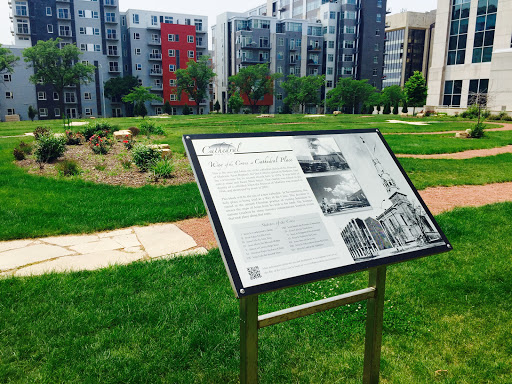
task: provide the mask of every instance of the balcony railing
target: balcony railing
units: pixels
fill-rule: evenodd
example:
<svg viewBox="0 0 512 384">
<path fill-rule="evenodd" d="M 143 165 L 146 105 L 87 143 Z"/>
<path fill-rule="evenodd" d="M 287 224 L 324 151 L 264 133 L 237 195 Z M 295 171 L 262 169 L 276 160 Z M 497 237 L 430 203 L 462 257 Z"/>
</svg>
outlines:
<svg viewBox="0 0 512 384">
<path fill-rule="evenodd" d="M 152 91 L 162 91 L 163 89 L 163 84 L 154 84 L 151 88 Z"/>
<path fill-rule="evenodd" d="M 271 49 L 271 44 L 269 43 L 259 44 L 255 42 L 251 42 L 253 43 L 242 44 L 242 48 L 245 49 Z"/>
<path fill-rule="evenodd" d="M 58 20 L 71 20 L 71 17 L 69 13 L 67 14 L 58 14 L 57 17 Z"/>
<path fill-rule="evenodd" d="M 111 7 L 116 7 L 116 1 L 114 0 L 104 0 L 104 6 Z"/>
<path fill-rule="evenodd" d="M 121 72 L 119 67 L 110 67 L 109 69 L 109 73 L 117 73 Z"/>
<path fill-rule="evenodd" d="M 307 64 L 310 65 L 321 65 L 319 61 L 319 60 L 308 59 L 308 60 Z"/>
<path fill-rule="evenodd" d="M 258 58 L 252 58 L 242 57 L 241 62 L 244 63 L 268 63 L 269 61 L 268 59 Z"/>
<path fill-rule="evenodd" d="M 161 76 L 163 72 L 162 73 L 162 69 L 150 69 L 150 75 Z"/>
<path fill-rule="evenodd" d="M 107 34 L 106 38 L 109 40 L 118 40 L 117 33 L 111 33 Z"/>
<path fill-rule="evenodd" d="M 110 56 L 119 56 L 119 54 L 118 50 L 108 50 L 107 55 Z"/>
<path fill-rule="evenodd" d="M 321 50 L 321 47 L 320 46 L 312 45 L 308 45 L 308 50 L 313 50 L 313 51 L 317 50 Z"/>
<path fill-rule="evenodd" d="M 157 39 L 150 39 L 148 42 L 148 44 L 153 45 L 161 45 L 161 39 L 159 38 Z"/>
<path fill-rule="evenodd" d="M 105 19 L 105 23 L 117 24 L 117 22 L 115 16 L 106 16 Z"/>
<path fill-rule="evenodd" d="M 162 58 L 162 54 L 160 53 L 150 53 L 149 55 L 149 59 L 152 60 L 161 60 Z"/>
<path fill-rule="evenodd" d="M 73 35 L 72 36 L 72 31 L 59 31 L 59 37 L 72 37 Z"/>
</svg>

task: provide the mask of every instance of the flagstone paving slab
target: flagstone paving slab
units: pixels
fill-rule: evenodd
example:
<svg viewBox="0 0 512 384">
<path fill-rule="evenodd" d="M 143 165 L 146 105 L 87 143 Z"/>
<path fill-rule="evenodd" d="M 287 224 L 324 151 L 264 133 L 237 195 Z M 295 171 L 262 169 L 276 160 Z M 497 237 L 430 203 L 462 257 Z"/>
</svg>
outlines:
<svg viewBox="0 0 512 384">
<path fill-rule="evenodd" d="M 120 236 L 133 234 L 134 233 L 132 228 L 125 228 L 127 229 L 123 229 L 105 232 L 98 233 L 99 238 L 103 238 Z"/>
<path fill-rule="evenodd" d="M 98 241 L 85 243 L 69 247 L 71 249 L 81 254 L 88 254 L 98 252 L 115 250 L 124 248 L 124 246 L 110 238 L 106 238 Z"/>
<path fill-rule="evenodd" d="M 156 225 L 148 227 L 134 227 L 134 230 L 137 236 L 147 253 L 149 257 L 153 258 L 184 251 L 197 246 L 197 245 L 193 238 L 182 231 L 176 226 L 172 224 L 165 224 L 161 225 Z"/>
<path fill-rule="evenodd" d="M 34 239 L 31 239 L 27 240 L 20 240 L 8 241 L 0 242 L 0 253 L 3 252 L 14 249 L 22 248 L 34 243 Z"/>
<path fill-rule="evenodd" d="M 141 251 L 137 253 L 130 254 L 119 251 L 111 250 L 107 251 L 97 252 L 84 255 L 62 257 L 57 259 L 33 265 L 20 269 L 14 273 L 15 276 L 24 276 L 37 275 L 49 272 L 62 272 L 86 270 L 93 270 L 106 267 L 115 264 L 128 264 L 141 259 L 145 256 L 145 253 Z"/>
<path fill-rule="evenodd" d="M 21 267 L 25 265 L 55 258 L 74 254 L 75 252 L 61 247 L 52 245 L 40 244 L 12 250 L 4 252 L 0 254 L 0 270 L 6 271 L 7 270 Z"/>
<path fill-rule="evenodd" d="M 128 234 L 130 235 L 126 235 L 116 236 L 111 239 L 113 240 L 121 245 L 122 245 L 123 248 L 140 247 L 141 244 L 135 234 Z"/>
<path fill-rule="evenodd" d="M 98 241 L 99 237 L 96 235 L 82 235 L 76 236 L 70 235 L 72 236 L 59 236 L 43 238 L 42 240 L 47 243 L 53 244 L 65 247 L 71 246 Z"/>
</svg>

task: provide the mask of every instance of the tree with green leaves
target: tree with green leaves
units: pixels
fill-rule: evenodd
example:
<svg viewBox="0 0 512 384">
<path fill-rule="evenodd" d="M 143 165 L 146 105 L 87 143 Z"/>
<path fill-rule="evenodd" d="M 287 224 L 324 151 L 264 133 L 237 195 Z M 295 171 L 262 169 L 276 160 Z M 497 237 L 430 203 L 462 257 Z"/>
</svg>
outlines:
<svg viewBox="0 0 512 384">
<path fill-rule="evenodd" d="M 171 115 L 173 110 L 172 111 L 172 107 L 169 101 L 167 101 L 169 100 L 165 101 L 163 109 L 164 113 L 165 113 L 169 115 Z"/>
<path fill-rule="evenodd" d="M 147 108 L 146 110 L 145 103 L 148 101 L 156 100 L 157 101 L 163 101 L 162 97 L 150 92 L 150 87 L 138 86 L 134 88 L 133 87 L 132 91 L 122 98 L 122 101 L 128 103 L 134 103 L 134 113 L 144 118 L 147 113 Z M 144 112 L 145 108 L 146 113 L 142 114 L 139 112 Z M 142 110 L 142 104 L 144 107 Z"/>
<path fill-rule="evenodd" d="M 216 75 L 213 71 L 210 60 L 208 56 L 201 56 L 197 61 L 197 62 L 192 59 L 187 62 L 187 68 L 176 70 L 176 81 L 178 94 L 184 92 L 188 95 L 190 99 L 196 101 L 197 114 L 199 114 L 200 106 L 200 102 L 208 97 L 208 88 L 210 83 Z"/>
<path fill-rule="evenodd" d="M 374 98 L 377 92 L 376 88 L 369 84 L 368 85 L 368 80 L 356 80 L 349 78 L 340 78 L 335 88 L 331 90 L 327 93 L 327 98 L 326 102 L 328 107 L 333 110 L 343 110 L 347 113 L 356 113 L 360 110 L 361 106 Z"/>
<path fill-rule="evenodd" d="M 419 107 L 424 106 L 426 102 L 427 92 L 428 89 L 426 83 L 425 79 L 423 75 L 420 71 L 414 71 L 413 75 L 408 79 L 404 86 L 404 90 L 406 98 L 408 105 L 413 106 L 413 116 L 415 111 L 415 107 Z"/>
<path fill-rule="evenodd" d="M 391 112 L 391 107 L 389 102 L 384 103 L 383 114 L 390 114 Z"/>
<path fill-rule="evenodd" d="M 244 102 L 242 98 L 239 94 L 235 92 L 229 99 L 228 102 L 228 106 L 233 113 L 238 114 L 243 106 Z"/>
<path fill-rule="evenodd" d="M 305 109 L 307 105 L 317 105 L 321 103 L 321 98 L 320 91 L 325 82 L 325 76 L 321 75 L 298 77 L 294 75 L 289 75 L 286 81 L 282 83 L 282 88 L 288 93 L 284 100 L 284 103 L 289 106 L 292 110 L 297 107 L 301 108 L 302 113 L 305 113 Z"/>
<path fill-rule="evenodd" d="M 14 70 L 14 66 L 19 59 L 19 57 L 11 53 L 13 52 L 7 48 L 3 48 L 1 44 L 0 45 L 0 74 L 8 73 L 12 73 Z"/>
<path fill-rule="evenodd" d="M 135 102 L 133 110 L 135 115 L 137 116 L 141 116 L 144 120 L 145 117 L 148 113 L 147 108 L 144 102 L 138 101 L 139 102 Z"/>
<path fill-rule="evenodd" d="M 217 112 L 215 113 L 219 113 L 219 112 L 221 108 L 220 104 L 218 100 L 217 99 L 214 105 L 214 110 Z"/>
<path fill-rule="evenodd" d="M 257 113 L 257 104 L 264 96 L 268 94 L 272 95 L 274 90 L 274 81 L 282 74 L 271 74 L 267 64 L 258 64 L 239 69 L 241 70 L 237 74 L 229 77 L 230 89 L 230 93 L 234 94 L 238 92 L 247 98 L 251 107 L 252 113 Z"/>
<path fill-rule="evenodd" d="M 37 115 L 38 114 L 36 109 L 31 105 L 29 105 L 27 113 L 28 113 L 28 117 L 32 120 L 30 121 L 34 121 L 34 119 Z"/>
<path fill-rule="evenodd" d="M 40 40 L 34 46 L 24 49 L 23 53 L 24 59 L 28 66 L 33 68 L 34 74 L 30 76 L 29 80 L 34 84 L 42 83 L 53 87 L 54 91 L 59 94 L 60 105 L 63 119 L 65 118 L 64 87 L 77 86 L 82 83 L 93 81 L 93 75 L 96 68 L 92 65 L 82 63 L 79 59 L 82 53 L 76 45 L 72 44 L 68 44 L 60 48 L 61 38 L 54 39 L 56 40 L 51 39 L 46 41 Z"/>
<path fill-rule="evenodd" d="M 404 98 L 404 94 L 402 88 L 398 85 L 393 85 L 386 87 L 380 92 L 381 102 L 383 104 L 389 103 L 391 105 L 399 104 Z"/>
<path fill-rule="evenodd" d="M 188 106 L 189 105 L 185 103 L 185 104 L 182 110 L 182 114 L 185 115 L 190 115 L 192 111 L 191 112 L 191 108 Z"/>
<path fill-rule="evenodd" d="M 139 85 L 138 78 L 130 75 L 122 77 L 116 77 L 112 78 L 105 82 L 104 87 L 104 96 L 111 100 L 122 100 L 122 98 L 131 92 L 131 90 Z M 127 115 L 129 116 L 133 116 L 133 105 L 130 103 L 124 103 Z"/>
</svg>

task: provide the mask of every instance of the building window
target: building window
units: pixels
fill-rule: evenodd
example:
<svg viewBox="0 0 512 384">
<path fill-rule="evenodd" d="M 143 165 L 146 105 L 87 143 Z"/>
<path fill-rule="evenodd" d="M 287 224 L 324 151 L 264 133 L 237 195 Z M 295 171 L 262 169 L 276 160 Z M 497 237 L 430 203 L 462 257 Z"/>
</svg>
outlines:
<svg viewBox="0 0 512 384">
<path fill-rule="evenodd" d="M 380 36 L 380 29 L 377 28 L 375 34 L 375 36 Z"/>
<path fill-rule="evenodd" d="M 67 37 L 71 37 L 72 36 L 71 27 L 67 25 L 60 25 L 59 28 L 59 36 Z"/>
<path fill-rule="evenodd" d="M 283 94 L 281 93 L 277 93 L 276 96 L 276 100 L 281 101 L 283 98 Z"/>
<path fill-rule="evenodd" d="M 176 65 L 172 64 L 170 64 L 169 67 L 169 72 L 175 72 L 176 68 Z"/>
<path fill-rule="evenodd" d="M 327 57 L 328 62 L 333 62 L 334 60 L 334 55 L 332 54 L 328 54 Z"/>
<path fill-rule="evenodd" d="M 355 27 L 353 26 L 345 26 L 344 29 L 344 33 L 354 34 L 355 32 Z"/>
<path fill-rule="evenodd" d="M 39 91 L 38 94 L 38 100 L 47 100 L 46 94 L 47 93 L 43 91 Z"/>
<path fill-rule="evenodd" d="M 168 52 L 168 56 L 171 57 L 175 57 L 175 50 L 173 49 L 169 49 Z"/>
<path fill-rule="evenodd" d="M 176 101 L 177 99 L 177 95 L 175 94 L 170 94 L 170 101 Z"/>
<path fill-rule="evenodd" d="M 68 103 L 76 103 L 76 96 L 74 92 L 65 92 L 65 102 Z"/>
<path fill-rule="evenodd" d="M 374 51 L 379 51 L 379 43 L 375 43 L 374 46 Z"/>
<path fill-rule="evenodd" d="M 27 20 L 17 19 L 17 28 L 18 34 L 29 34 L 29 25 Z"/>
<path fill-rule="evenodd" d="M 372 76 L 373 74 L 373 76 L 377 76 L 378 74 L 378 72 L 377 68 L 373 68 Z"/>
<path fill-rule="evenodd" d="M 351 54 L 344 54 L 343 57 L 343 61 L 346 62 L 352 62 L 353 60 L 353 55 Z"/>
<path fill-rule="evenodd" d="M 54 115 L 55 117 L 59 117 L 61 116 L 60 109 L 61 108 L 54 108 Z"/>
<path fill-rule="evenodd" d="M 161 16 L 161 23 L 164 22 L 162 23 L 169 24 L 173 24 L 173 17 L 169 16 L 163 16 L 163 20 Z"/>
<path fill-rule="evenodd" d="M 106 12 L 105 17 L 105 21 L 107 22 L 114 23 L 116 22 L 115 13 L 111 12 Z"/>
<path fill-rule="evenodd" d="M 135 48 L 134 51 L 134 55 L 141 55 L 141 49 L 139 48 Z"/>
<path fill-rule="evenodd" d="M 12 77 L 11 74 L 4 74 L 3 77 L 4 82 L 10 82 L 12 81 Z"/>
<path fill-rule="evenodd" d="M 354 47 L 354 41 L 350 41 L 346 40 L 344 42 L 344 48 L 347 49 L 353 49 Z"/>
<path fill-rule="evenodd" d="M 487 95 L 488 91 L 489 79 L 470 79 L 468 98 L 468 106 L 476 103 L 482 104 L 486 104 Z"/>
<path fill-rule="evenodd" d="M 333 82 L 332 80 L 328 80 L 326 83 L 326 87 L 331 88 L 333 87 Z"/>
<path fill-rule="evenodd" d="M 378 13 L 376 15 L 376 22 L 381 22 L 382 20 L 382 14 Z"/>
<path fill-rule="evenodd" d="M 333 67 L 327 67 L 327 75 L 332 75 L 333 73 Z"/>
<path fill-rule="evenodd" d="M 59 100 L 60 98 L 59 93 L 57 92 L 53 92 L 53 100 L 56 101 L 54 100 Z"/>
<path fill-rule="evenodd" d="M 14 115 L 15 113 L 15 109 L 13 108 L 8 108 L 7 111 L 7 115 Z"/>
<path fill-rule="evenodd" d="M 336 42 L 332 41 L 328 41 L 328 48 L 334 48 L 334 43 Z"/>
<path fill-rule="evenodd" d="M 99 44 L 95 44 L 94 47 L 94 51 L 96 52 L 100 52 L 101 50 L 101 45 Z"/>
<path fill-rule="evenodd" d="M 28 9 L 27 2 L 25 1 L 16 1 L 15 4 L 15 15 L 18 16 L 28 16 Z"/>
<path fill-rule="evenodd" d="M 135 67 L 136 71 L 141 71 L 142 69 L 142 64 L 138 63 L 134 65 L 136 66 Z"/>
<path fill-rule="evenodd" d="M 188 35 L 187 38 L 187 43 L 194 43 L 194 36 L 190 35 Z"/>
<path fill-rule="evenodd" d="M 468 26 L 471 0 L 452 0 L 452 10 L 449 35 L 447 65 L 464 64 L 465 60 Z"/>
<path fill-rule="evenodd" d="M 448 81 L 445 81 L 443 103 L 443 105 L 448 106 L 453 106 L 458 107 L 460 106 L 462 86 L 462 80 L 452 80 Z"/>
<path fill-rule="evenodd" d="M 48 115 L 48 109 L 46 108 L 39 108 L 39 117 L 47 117 Z"/>
<path fill-rule="evenodd" d="M 152 14 L 151 19 L 151 25 L 153 26 L 157 26 L 158 24 L 158 18 L 157 16 L 153 16 Z"/>
<path fill-rule="evenodd" d="M 479 0 L 478 3 L 474 40 L 472 60 L 473 63 L 487 62 L 491 62 L 495 30 L 498 0 Z"/>
<path fill-rule="evenodd" d="M 351 67 L 343 67 L 343 74 L 346 75 L 352 75 L 353 73 L 353 68 Z"/>
<path fill-rule="evenodd" d="M 13 99 L 13 93 L 9 91 L 8 90 L 5 94 L 6 99 Z"/>
<path fill-rule="evenodd" d="M 284 39 L 283 37 L 279 37 L 278 40 L 278 46 L 284 46 Z"/>
<path fill-rule="evenodd" d="M 329 18 L 332 19 L 336 19 L 336 12 L 331 11 L 329 14 Z"/>
<path fill-rule="evenodd" d="M 335 34 L 335 26 L 329 26 L 329 34 Z"/>
<path fill-rule="evenodd" d="M 176 79 L 171 79 L 169 80 L 169 84 L 171 87 L 175 87 L 176 85 Z"/>
<path fill-rule="evenodd" d="M 132 17 L 133 23 L 135 24 L 139 24 L 139 15 L 137 14 L 133 14 Z"/>
<path fill-rule="evenodd" d="M 92 114 L 92 108 L 85 108 L 85 115 L 87 116 L 91 116 Z"/>
<path fill-rule="evenodd" d="M 59 8 L 57 9 L 58 13 L 58 18 L 61 19 L 69 19 L 69 9 L 61 8 Z"/>
<path fill-rule="evenodd" d="M 52 8 L 50 7 L 46 7 L 46 16 L 52 16 Z"/>
<path fill-rule="evenodd" d="M 374 56 L 373 58 L 373 62 L 374 64 L 378 64 L 378 56 Z"/>
<path fill-rule="evenodd" d="M 194 51 L 190 50 L 188 51 L 187 52 L 187 57 L 190 58 L 194 58 Z"/>
<path fill-rule="evenodd" d="M 85 92 L 84 95 L 84 99 L 87 100 L 92 100 L 92 94 L 89 92 Z"/>
<path fill-rule="evenodd" d="M 133 39 L 136 40 L 140 40 L 140 33 L 136 32 L 133 34 Z"/>
<path fill-rule="evenodd" d="M 48 24 L 47 27 L 47 33 L 53 33 L 53 26 L 52 24 Z"/>
</svg>

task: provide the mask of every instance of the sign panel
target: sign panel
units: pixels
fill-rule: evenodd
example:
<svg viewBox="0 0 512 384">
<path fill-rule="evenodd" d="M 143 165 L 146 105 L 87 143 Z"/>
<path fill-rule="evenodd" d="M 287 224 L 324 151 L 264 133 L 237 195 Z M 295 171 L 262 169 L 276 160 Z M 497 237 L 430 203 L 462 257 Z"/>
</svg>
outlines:
<svg viewBox="0 0 512 384">
<path fill-rule="evenodd" d="M 235 294 L 239 297 L 273 290 L 450 250 L 451 246 L 378 130 L 350 130 L 343 131 L 285 132 L 183 136 L 183 140 L 214 229 Z"/>
</svg>

